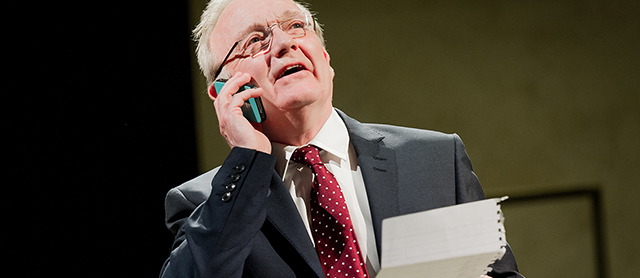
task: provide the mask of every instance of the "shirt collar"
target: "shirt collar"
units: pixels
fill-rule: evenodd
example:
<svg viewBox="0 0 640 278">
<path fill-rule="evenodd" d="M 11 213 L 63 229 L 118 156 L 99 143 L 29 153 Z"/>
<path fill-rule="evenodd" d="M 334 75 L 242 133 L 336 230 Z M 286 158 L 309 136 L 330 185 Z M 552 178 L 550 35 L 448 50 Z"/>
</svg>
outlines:
<svg viewBox="0 0 640 278">
<path fill-rule="evenodd" d="M 349 138 L 348 131 L 345 124 L 336 111 L 332 108 L 332 113 L 318 133 L 308 144 L 314 145 L 330 153 L 343 160 L 348 160 Z M 277 158 L 276 169 L 278 173 L 282 174 L 292 154 L 299 146 L 288 146 L 280 143 L 272 142 L 272 154 Z"/>
<path fill-rule="evenodd" d="M 348 131 L 345 124 L 335 110 L 332 108 L 332 113 L 319 132 L 308 144 L 314 145 L 338 157 L 343 160 L 347 160 L 348 156 L 349 142 L 349 138 Z"/>
</svg>

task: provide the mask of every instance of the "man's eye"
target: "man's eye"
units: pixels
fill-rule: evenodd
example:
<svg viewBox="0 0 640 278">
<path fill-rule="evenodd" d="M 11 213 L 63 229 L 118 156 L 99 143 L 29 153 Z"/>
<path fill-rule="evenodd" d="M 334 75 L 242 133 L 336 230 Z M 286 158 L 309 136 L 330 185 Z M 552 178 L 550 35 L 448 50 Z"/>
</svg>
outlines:
<svg viewBox="0 0 640 278">
<path fill-rule="evenodd" d="M 287 31 L 297 29 L 302 29 L 305 27 L 304 23 L 299 20 L 295 20 L 290 22 L 286 25 L 285 26 Z"/>
<path fill-rule="evenodd" d="M 247 41 L 247 45 L 251 45 L 256 43 L 260 43 L 262 41 L 262 37 L 260 36 L 254 36 L 250 37 Z"/>
</svg>

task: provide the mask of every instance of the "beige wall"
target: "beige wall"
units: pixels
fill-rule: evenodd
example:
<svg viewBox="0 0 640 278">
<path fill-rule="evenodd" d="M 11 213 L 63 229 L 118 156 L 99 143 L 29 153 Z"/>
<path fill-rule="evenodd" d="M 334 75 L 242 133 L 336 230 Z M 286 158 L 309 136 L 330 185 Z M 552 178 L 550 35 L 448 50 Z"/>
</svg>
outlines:
<svg viewBox="0 0 640 278">
<path fill-rule="evenodd" d="M 610 277 L 632 277 L 640 273 L 640 206 L 639 158 L 640 116 L 640 1 L 423 1 L 355 1 L 317 0 L 309 1 L 326 30 L 327 46 L 335 72 L 334 105 L 360 121 L 388 123 L 458 133 L 463 139 L 488 196 L 529 194 L 594 186 L 602 190 L 606 238 Z M 590 226 L 588 200 L 572 200 L 505 207 L 508 235 L 524 274 L 530 277 L 595 277 L 590 246 L 593 233 Z M 205 94 L 204 81 L 194 64 L 194 76 L 200 169 L 204 171 L 221 163 L 229 150 L 218 133 L 213 109 Z M 204 5 L 202 0 L 191 0 L 193 26 Z M 558 262 L 567 262 L 562 270 Z M 543 217 L 550 217 L 546 226 Z"/>
</svg>

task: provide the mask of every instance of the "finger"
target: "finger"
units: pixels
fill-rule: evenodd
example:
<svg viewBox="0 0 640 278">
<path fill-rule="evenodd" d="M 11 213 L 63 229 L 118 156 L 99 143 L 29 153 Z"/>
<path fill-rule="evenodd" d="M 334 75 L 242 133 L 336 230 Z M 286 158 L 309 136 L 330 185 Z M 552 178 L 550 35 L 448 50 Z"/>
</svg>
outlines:
<svg viewBox="0 0 640 278">
<path fill-rule="evenodd" d="M 232 113 L 238 114 L 242 114 L 243 107 L 248 100 L 252 98 L 257 98 L 263 95 L 263 88 L 254 88 L 246 90 L 234 95 L 228 105 L 228 108 L 233 111 Z"/>
<path fill-rule="evenodd" d="M 217 110 L 222 111 L 228 111 L 224 113 L 242 114 L 240 111 L 244 101 L 248 100 L 251 96 L 258 96 L 255 91 L 250 92 L 249 94 L 245 93 L 236 93 L 241 90 L 241 87 L 251 80 L 250 74 L 240 74 L 235 76 L 227 82 L 214 102 L 214 106 Z"/>
<path fill-rule="evenodd" d="M 232 96 L 237 92 L 238 92 L 243 85 L 251 81 L 251 75 L 247 73 L 242 73 L 238 72 L 228 80 L 222 88 L 220 92 L 218 92 L 218 97 L 222 96 L 227 97 Z"/>
<path fill-rule="evenodd" d="M 216 81 L 209 86 L 208 91 L 208 95 L 211 100 L 215 101 L 215 99 L 219 97 L 220 94 L 223 94 L 223 91 L 227 91 L 227 89 L 233 89 L 230 87 L 235 87 L 236 80 L 243 75 L 241 72 L 237 72 L 237 73 L 233 75 L 230 79 L 225 82 L 222 88 L 216 89 L 216 85 L 217 81 Z M 232 90 L 234 93 L 239 87 L 234 91 Z"/>
<path fill-rule="evenodd" d="M 238 72 L 227 81 L 225 83 L 219 92 L 217 92 L 217 96 L 211 98 L 214 102 L 214 106 L 216 109 L 216 111 L 221 111 L 228 106 L 232 99 L 233 94 L 239 90 L 241 85 L 249 81 L 245 81 L 248 77 L 250 81 L 250 74 L 243 74 Z M 214 92 L 215 90 L 214 85 L 212 85 Z M 210 87 L 210 91 L 212 90 Z"/>
<path fill-rule="evenodd" d="M 250 88 L 238 93 L 233 95 L 233 100 L 239 99 L 243 101 L 243 102 L 248 100 L 251 98 L 256 98 L 262 96 L 264 92 L 262 88 Z"/>
</svg>

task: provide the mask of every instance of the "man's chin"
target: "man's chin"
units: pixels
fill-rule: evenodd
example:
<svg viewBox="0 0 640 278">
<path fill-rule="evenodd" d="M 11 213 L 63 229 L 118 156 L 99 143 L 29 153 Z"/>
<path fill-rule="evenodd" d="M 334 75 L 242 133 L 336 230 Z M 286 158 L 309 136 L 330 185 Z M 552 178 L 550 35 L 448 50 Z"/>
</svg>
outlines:
<svg viewBox="0 0 640 278">
<path fill-rule="evenodd" d="M 282 90 L 277 93 L 278 99 L 273 105 L 276 109 L 283 111 L 289 111 L 298 110 L 311 105 L 315 104 L 317 102 L 321 101 L 321 92 L 319 89 L 315 90 L 310 90 L 310 88 L 306 86 L 292 86 L 284 90 Z"/>
</svg>

